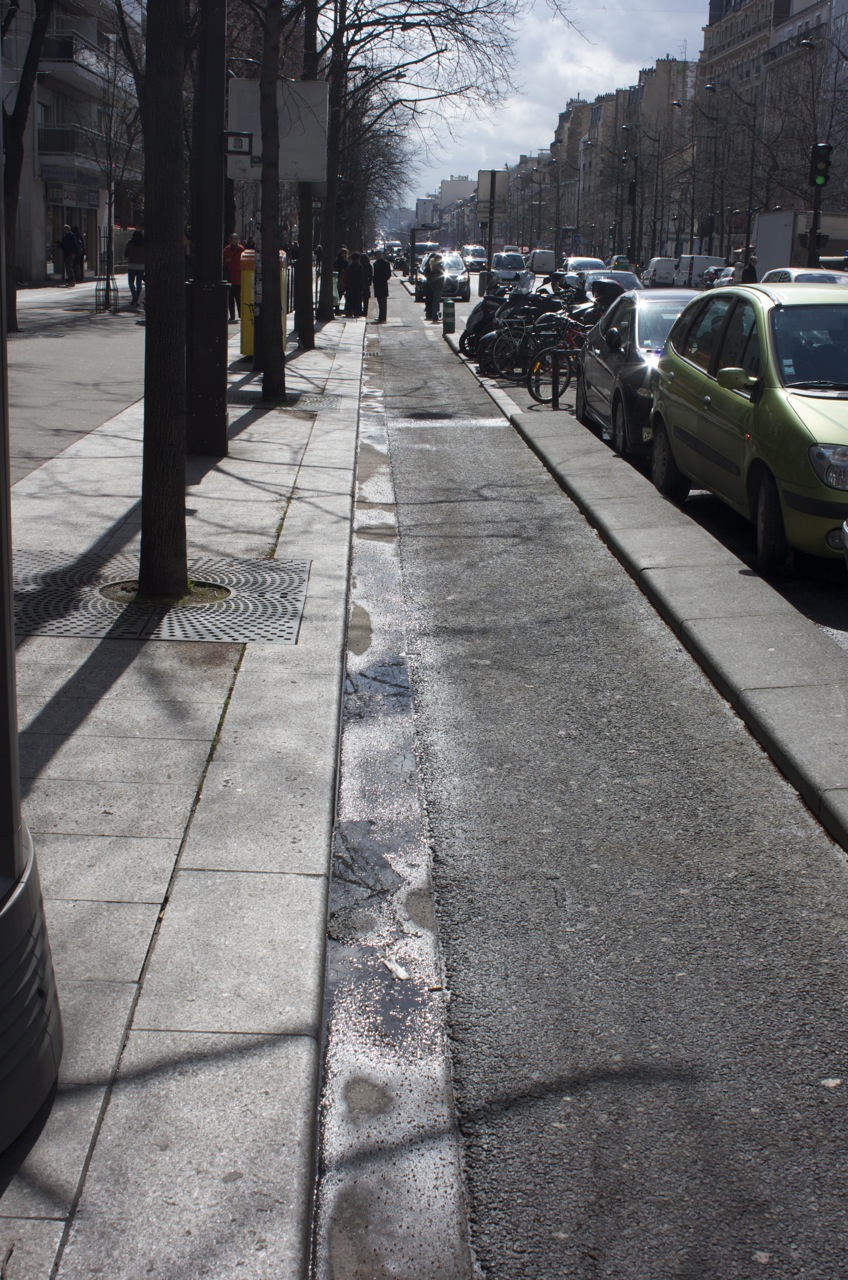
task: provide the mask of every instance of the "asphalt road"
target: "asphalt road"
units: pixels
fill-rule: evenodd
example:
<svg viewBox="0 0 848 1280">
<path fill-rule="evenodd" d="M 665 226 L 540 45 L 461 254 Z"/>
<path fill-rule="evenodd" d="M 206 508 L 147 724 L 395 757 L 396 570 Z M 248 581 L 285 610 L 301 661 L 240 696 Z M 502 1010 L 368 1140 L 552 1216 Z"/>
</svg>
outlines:
<svg viewBox="0 0 848 1280">
<path fill-rule="evenodd" d="M 18 317 L 20 332 L 8 336 L 8 367 L 11 468 L 14 483 L 143 395 L 144 327 L 137 312 L 122 309 L 116 314 L 95 315 L 95 283 L 88 282 L 70 290 L 60 286 L 18 291 Z"/>
<path fill-rule="evenodd" d="M 432 857 L 436 920 L 451 995 L 447 1023 L 467 1187 L 471 1241 L 482 1271 L 501 1280 L 631 1280 L 835 1277 L 842 1275 L 848 1219 L 846 1009 L 848 1002 L 848 890 L 843 857 L 587 524 L 515 433 L 492 422 L 492 404 L 459 361 L 420 321 L 421 309 L 394 290 L 389 310 L 405 324 L 382 329 L 372 375 L 380 380 L 396 506 L 420 783 Z"/>
</svg>

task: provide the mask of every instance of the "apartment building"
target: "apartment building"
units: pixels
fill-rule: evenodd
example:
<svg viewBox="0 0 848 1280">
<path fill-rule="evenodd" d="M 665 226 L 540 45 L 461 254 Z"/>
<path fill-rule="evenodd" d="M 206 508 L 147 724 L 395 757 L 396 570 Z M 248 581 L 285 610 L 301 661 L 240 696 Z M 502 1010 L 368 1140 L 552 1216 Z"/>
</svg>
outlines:
<svg viewBox="0 0 848 1280">
<path fill-rule="evenodd" d="M 57 247 L 65 224 L 79 227 L 87 244 L 87 272 L 97 270 L 110 217 L 132 214 L 126 199 L 141 180 L 140 137 L 133 86 L 122 65 L 113 30 L 109 23 L 109 8 L 98 0 L 57 0 L 44 44 L 28 118 L 17 224 L 17 275 L 19 283 L 42 283 L 61 271 L 61 255 Z M 2 45 L 2 70 L 4 101 L 13 102 L 32 27 L 34 0 L 23 0 Z"/>
</svg>

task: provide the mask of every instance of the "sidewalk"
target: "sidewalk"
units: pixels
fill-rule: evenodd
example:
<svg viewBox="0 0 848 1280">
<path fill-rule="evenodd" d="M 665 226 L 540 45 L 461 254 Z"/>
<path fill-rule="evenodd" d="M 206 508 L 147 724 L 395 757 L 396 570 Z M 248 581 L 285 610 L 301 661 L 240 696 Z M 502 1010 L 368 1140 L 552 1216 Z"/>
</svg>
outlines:
<svg viewBox="0 0 848 1280">
<path fill-rule="evenodd" d="M 42 634 L 19 634 L 17 665 L 24 815 L 34 837 L 65 1028 L 65 1051 L 57 1097 L 36 1126 L 2 1160 L 0 1255 L 5 1280 L 78 1277 L 301 1278 L 306 1270 L 321 1029 L 325 919 L 346 613 L 349 546 L 364 326 L 338 321 L 319 332 L 317 350 L 292 356 L 286 372 L 291 405 L 270 411 L 257 404 L 259 385 L 237 367 L 231 376 L 230 455 L 217 464 L 191 459 L 186 515 L 192 576 L 221 577 L 235 587 L 225 627 L 210 621 L 221 609 L 183 615 L 175 642 L 107 637 L 97 590 L 79 590 L 77 578 L 115 556 L 121 575 L 133 576 L 138 557 L 142 403 L 135 404 L 20 481 L 12 490 L 16 573 L 35 575 L 27 594 Z"/>
</svg>

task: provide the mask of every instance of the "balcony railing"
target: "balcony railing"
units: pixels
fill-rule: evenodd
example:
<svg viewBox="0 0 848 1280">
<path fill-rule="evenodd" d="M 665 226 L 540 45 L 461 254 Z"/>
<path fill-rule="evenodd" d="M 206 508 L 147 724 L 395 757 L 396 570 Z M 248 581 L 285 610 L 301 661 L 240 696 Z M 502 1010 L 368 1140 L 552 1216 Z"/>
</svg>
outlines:
<svg viewBox="0 0 848 1280">
<path fill-rule="evenodd" d="M 104 75 L 106 60 L 104 53 L 77 32 L 54 33 L 45 37 L 41 55 L 41 62 L 59 62 L 70 63 L 95 75 Z"/>
<path fill-rule="evenodd" d="M 91 155 L 97 140 L 77 126 L 39 126 L 38 131 L 38 151 L 39 155 L 50 154 L 68 154 Z"/>
</svg>

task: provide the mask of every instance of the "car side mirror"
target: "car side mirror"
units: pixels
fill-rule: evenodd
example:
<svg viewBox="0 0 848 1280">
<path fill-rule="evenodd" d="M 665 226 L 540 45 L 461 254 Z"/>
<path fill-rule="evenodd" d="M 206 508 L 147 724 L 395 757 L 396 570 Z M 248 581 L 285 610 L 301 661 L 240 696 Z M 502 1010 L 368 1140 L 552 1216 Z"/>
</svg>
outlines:
<svg viewBox="0 0 848 1280">
<path fill-rule="evenodd" d="M 740 392 L 750 396 L 753 402 L 757 402 L 761 398 L 763 387 L 763 378 L 748 374 L 746 370 L 736 367 L 724 367 L 717 371 L 716 378 L 719 386 L 725 389 Z"/>
<path fill-rule="evenodd" d="M 610 327 L 604 335 L 604 339 L 607 346 L 611 351 L 617 351 L 621 349 L 622 343 L 621 332 L 616 328 Z"/>
</svg>

